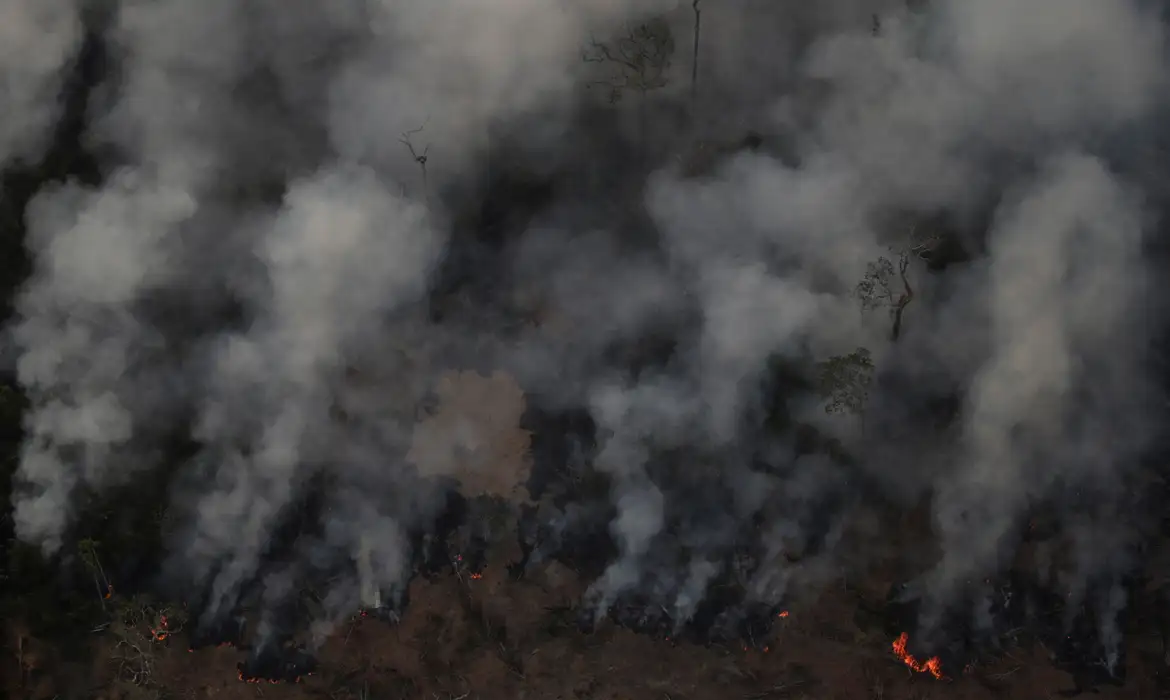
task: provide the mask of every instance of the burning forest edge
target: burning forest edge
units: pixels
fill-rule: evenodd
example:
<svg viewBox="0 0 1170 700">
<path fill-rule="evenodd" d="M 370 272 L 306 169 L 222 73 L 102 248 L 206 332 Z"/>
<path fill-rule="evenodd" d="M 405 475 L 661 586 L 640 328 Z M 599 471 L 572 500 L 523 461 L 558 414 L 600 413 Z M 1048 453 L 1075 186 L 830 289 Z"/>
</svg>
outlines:
<svg viewBox="0 0 1170 700">
<path fill-rule="evenodd" d="M 1050 650 L 1052 661 L 1072 674 L 1077 692 L 1103 684 L 1122 685 L 1125 680 L 1125 647 L 1109 649 L 1099 635 L 1091 604 L 1070 611 L 1063 605 L 1064 596 L 1014 572 L 1001 579 L 983 581 L 972 594 L 983 598 L 972 607 L 955 607 L 934 629 L 924 644 L 915 633 L 920 615 L 921 585 L 894 584 L 885 599 L 874 604 L 892 657 L 913 672 L 950 682 L 1018 645 L 1022 635 L 1029 635 Z M 539 522 L 537 508 L 489 498 L 468 499 L 451 489 L 436 520 L 441 526 L 415 536 L 412 580 L 457 579 L 470 588 L 482 581 L 490 559 L 508 581 L 519 581 L 549 561 L 585 576 L 601 576 L 615 560 L 617 546 L 599 521 Z M 786 603 L 802 606 L 801 596 L 777 604 L 752 599 L 742 580 L 752 581 L 753 552 L 741 549 L 730 551 L 698 603 L 684 609 L 678 603 L 671 609 L 641 591 L 675 588 L 686 578 L 678 572 L 672 585 L 663 562 L 652 568 L 663 578 L 649 585 L 635 585 L 602 608 L 585 592 L 577 602 L 548 614 L 571 617 L 578 633 L 591 635 L 599 625 L 610 624 L 670 645 L 684 644 L 785 655 L 773 632 L 793 616 Z M 149 639 L 159 644 L 185 632 L 191 653 L 209 647 L 232 647 L 247 653 L 238 666 L 238 679 L 251 683 L 299 683 L 314 674 L 318 664 L 313 652 L 324 640 L 311 634 L 315 596 L 310 585 L 271 608 L 259 607 L 246 591 L 233 607 L 208 616 L 205 605 L 182 605 L 179 613 L 149 612 L 139 624 L 149 625 Z M 369 620 L 393 626 L 409 614 L 408 583 L 392 591 L 375 591 L 369 605 L 351 611 L 344 628 Z M 574 487 L 578 474 L 542 474 L 538 463 L 532 479 L 543 480 L 549 490 Z M 513 538 L 517 555 L 511 562 L 490 551 Z M 567 513 L 585 494 L 566 491 L 559 507 Z M 508 513 L 512 520 L 490 525 L 485 513 Z M 288 529 L 287 534 L 294 541 L 312 533 Z M 322 585 L 338 572 L 319 571 Z M 104 601 L 115 597 L 113 584 L 108 582 Z M 987 616 L 976 621 L 969 610 L 983 610 Z M 664 535 L 660 552 L 674 542 Z M 100 568 L 97 556 L 91 550 L 91 560 Z"/>
</svg>

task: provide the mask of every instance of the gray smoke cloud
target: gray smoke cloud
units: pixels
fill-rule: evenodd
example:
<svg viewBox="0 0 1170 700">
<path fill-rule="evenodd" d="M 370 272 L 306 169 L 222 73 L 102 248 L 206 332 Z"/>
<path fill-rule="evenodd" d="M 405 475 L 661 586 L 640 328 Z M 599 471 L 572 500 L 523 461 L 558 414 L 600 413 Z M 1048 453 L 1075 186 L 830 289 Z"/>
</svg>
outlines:
<svg viewBox="0 0 1170 700">
<path fill-rule="evenodd" d="M 1140 348 L 1127 339 L 1140 338 L 1141 300 L 1149 292 L 1142 256 L 1142 204 L 1140 198 L 1096 159 L 1077 153 L 1055 156 L 1019 194 L 1000 211 L 990 241 L 989 289 L 991 354 L 972 381 L 962 433 L 964 446 L 958 473 L 939 490 L 935 511 L 945 554 L 936 573 L 945 584 L 971 580 L 1003 565 L 1004 541 L 1031 505 L 1065 489 L 1089 492 L 1106 504 L 1117 503 L 1140 459 L 1140 446 L 1147 444 L 1152 426 L 1144 420 L 1151 404 L 1140 373 Z M 1117 559 L 1126 544 L 1109 513 L 1091 538 L 1073 537 L 1076 601 L 1084 595 L 1083 584 L 1102 574 L 1119 575 L 1132 563 Z"/>
<path fill-rule="evenodd" d="M 350 469 L 371 470 L 363 462 L 379 458 L 359 453 L 361 429 L 378 428 L 387 433 L 385 460 L 393 460 L 395 435 L 400 446 L 406 425 L 380 426 L 372 414 L 358 417 L 364 425 L 349 429 L 331 418 L 333 385 L 364 347 L 390 347 L 393 339 L 381 319 L 422 296 L 443 240 L 431 227 L 425 207 L 398 197 L 369 170 L 340 168 L 321 172 L 287 190 L 282 209 L 258 243 L 256 251 L 268 274 L 266 295 L 256 300 L 255 321 L 246 332 L 221 338 L 208 381 L 214 389 L 201 410 L 195 437 L 222 460 L 213 471 L 213 489 L 199 496 L 190 552 L 209 560 L 199 571 L 215 571 L 215 563 L 229 562 L 215 577 L 210 615 L 216 615 L 223 601 L 231 601 L 243 583 L 255 572 L 278 518 L 286 511 L 311 469 L 334 461 Z M 335 514 L 351 541 L 332 541 L 359 556 L 401 562 L 405 556 L 369 547 L 398 544 L 393 522 L 383 523 L 372 503 L 363 502 L 359 500 Z M 401 421 L 401 411 L 388 413 L 387 418 Z"/>
<path fill-rule="evenodd" d="M 419 405 L 445 370 L 479 362 L 507 369 L 522 387 L 558 407 L 587 410 L 599 429 L 595 468 L 609 479 L 617 557 L 589 591 L 600 615 L 628 591 L 645 592 L 684 622 L 745 537 L 759 551 L 756 569 L 733 572 L 756 602 L 775 603 L 837 575 L 856 551 L 839 547 L 866 477 L 897 491 L 930 491 L 942 556 L 928 578 L 940 611 L 968 581 L 994 573 L 1028 509 L 1089 489 L 1101 499 L 1089 520 L 1106 523 L 1151 432 L 1142 302 L 1153 286 L 1142 255 L 1150 214 L 1140 182 L 1111 161 L 1113 144 L 1147 135 L 1164 98 L 1165 28 L 1146 3 L 1020 0 L 796 3 L 749 0 L 703 3 L 698 115 L 686 129 L 668 117 L 688 109 L 690 3 L 608 0 L 264 1 L 123 0 L 106 35 L 117 68 L 90 101 L 88 139 L 113 153 L 101 187 L 64 184 L 41 191 L 27 212 L 28 247 L 35 264 L 9 331 L 19 351 L 18 378 L 31 401 L 14 505 L 18 536 L 53 553 L 65 544 L 81 491 L 100 491 L 166 465 L 168 440 L 184 430 L 200 453 L 176 476 L 173 498 L 185 522 L 173 535 L 171 568 L 211 591 L 208 619 L 229 611 L 261 573 L 267 607 L 294 593 L 293 580 L 341 555 L 353 570 L 330 590 L 314 632 L 320 638 L 356 607 L 368 607 L 410 576 L 410 533 L 434 517 L 441 501 L 409 459 Z M 0 160 L 34 159 L 59 103 L 56 92 L 83 30 L 75 6 L 67 2 L 7 3 L 0 65 L 15 67 L 0 136 Z M 527 168 L 566 183 L 531 219 L 508 220 L 502 256 L 473 262 L 496 276 L 490 300 L 470 297 L 442 321 L 428 314 L 428 295 L 467 234 L 467 195 L 503 172 Z M 957 241 L 974 260 L 932 275 L 911 259 L 916 296 L 896 343 L 884 314 L 861 314 L 853 291 L 872 261 L 908 243 L 899 215 L 979 220 L 994 202 L 991 228 Z M 838 439 L 858 466 L 800 453 L 791 435 L 759 437 L 776 364 L 810 374 L 813 362 L 866 347 L 879 369 L 864 419 L 824 415 L 820 396 L 794 388 L 777 399 L 790 418 Z M 611 107 L 584 86 L 598 79 L 582 48 L 660 14 L 675 37 L 669 86 Z M 905 414 L 900 388 L 961 387 L 958 441 L 892 428 Z M 299 544 L 294 563 L 273 572 L 263 565 L 280 523 L 322 474 L 329 484 L 321 533 Z M 1068 506 L 1074 588 L 1134 565 L 1112 553 L 1128 534 L 1075 522 Z M 737 140 L 748 127 L 783 145 L 730 154 L 697 177 L 679 165 L 697 141 Z M 670 362 L 633 373 L 612 355 L 658 331 L 676 336 Z M 648 137 L 611 114 L 641 107 L 666 125 Z M 692 492 L 727 493 L 727 503 L 690 510 Z M 1125 605 L 1111 588 L 1104 609 Z"/>
<path fill-rule="evenodd" d="M 37 162 L 59 112 L 56 96 L 62 85 L 67 66 L 76 58 L 82 35 L 82 27 L 78 4 L 73 0 L 49 0 L 43 3 L 32 0 L 15 0 L 5 3 L 0 11 L 0 68 L 5 76 L 5 87 L 0 102 L 4 117 L 0 132 L 0 164 L 12 161 Z"/>
</svg>

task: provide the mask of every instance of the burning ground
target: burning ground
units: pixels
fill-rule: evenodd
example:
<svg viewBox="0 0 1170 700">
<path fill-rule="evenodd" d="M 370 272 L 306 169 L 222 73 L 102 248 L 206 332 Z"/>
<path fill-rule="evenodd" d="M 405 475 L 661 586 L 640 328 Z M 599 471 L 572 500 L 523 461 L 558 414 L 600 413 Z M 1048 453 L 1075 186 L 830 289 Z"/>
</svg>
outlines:
<svg viewBox="0 0 1170 700">
<path fill-rule="evenodd" d="M 299 0 L 11 1 L 4 8 L 3 180 L 5 533 L 3 581 L 17 691 L 35 696 L 151 693 L 260 684 L 360 695 L 633 694 L 704 697 L 729 684 L 746 697 L 917 694 L 1154 693 L 1166 668 L 1165 382 L 1165 27 L 1161 2 L 1065 0 L 1056 16 L 1043 0 L 647 1 Z"/>
<path fill-rule="evenodd" d="M 147 589 L 113 590 L 100 598 L 114 622 L 73 639 L 34 634 L 29 626 L 11 626 L 15 689 L 37 698 L 103 687 L 103 697 L 137 697 L 144 693 L 203 693 L 252 698 L 251 684 L 281 696 L 512 697 L 521 692 L 574 697 L 721 697 L 730 692 L 746 697 L 1030 697 L 1095 689 L 1102 697 L 1155 697 L 1162 671 L 1161 611 L 1152 584 L 1130 590 L 1140 625 L 1117 619 L 1127 634 L 1124 657 L 1109 671 L 1093 608 L 1072 609 L 1055 591 L 1031 577 L 1024 561 L 1002 578 L 977 587 L 987 597 L 956 607 L 941 627 L 944 644 L 923 645 L 905 630 L 917 630 L 922 589 L 904 582 L 916 566 L 915 557 L 897 554 L 925 549 L 932 535 L 921 514 L 864 503 L 855 504 L 835 546 L 848 550 L 874 545 L 870 530 L 879 526 L 888 548 L 865 567 L 842 572 L 808 595 L 794 596 L 781 608 L 753 600 L 739 578 L 720 572 L 686 621 L 641 586 L 615 600 L 600 620 L 589 593 L 618 551 L 608 531 L 607 489 L 593 489 L 543 458 L 573 443 L 573 421 L 528 407 L 507 429 L 507 444 L 528 443 L 531 465 L 527 483 L 540 500 L 518 503 L 496 496 L 467 497 L 451 491 L 435 527 L 417 538 L 409 585 L 372 596 L 377 607 L 360 607 L 320 636 L 312 628 L 338 582 L 306 578 L 279 608 L 246 601 L 212 625 L 200 624 L 202 599 L 164 604 Z M 678 547 L 665 537 L 651 552 L 657 570 L 668 571 Z M 465 373 L 447 381 L 472 385 L 447 395 L 471 401 L 477 384 L 502 381 Z M 725 568 L 751 572 L 762 565 L 746 547 Z M 471 424 L 499 427 L 498 413 L 466 408 Z M 73 616 L 97 604 L 76 590 Z M 1045 542 L 1049 536 L 1037 525 L 1021 549 Z M 432 409 L 437 416 L 456 408 L 440 400 Z M 418 422 L 424 434 L 435 419 L 428 415 Z M 544 513 L 579 512 L 561 521 Z M 556 505 L 562 496 L 578 508 Z M 485 442 L 482 454 L 499 454 Z"/>
</svg>

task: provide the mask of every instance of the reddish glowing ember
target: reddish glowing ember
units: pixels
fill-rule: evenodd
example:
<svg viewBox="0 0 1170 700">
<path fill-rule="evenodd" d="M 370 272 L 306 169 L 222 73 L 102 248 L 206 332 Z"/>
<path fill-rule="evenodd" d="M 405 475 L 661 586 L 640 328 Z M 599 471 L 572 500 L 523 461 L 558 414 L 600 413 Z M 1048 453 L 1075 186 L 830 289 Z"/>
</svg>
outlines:
<svg viewBox="0 0 1170 700">
<path fill-rule="evenodd" d="M 152 638 L 156 641 L 163 641 L 169 636 L 170 632 L 168 626 L 168 620 L 166 615 L 160 615 L 159 627 L 151 629 Z"/>
<path fill-rule="evenodd" d="M 907 651 L 908 641 L 908 634 L 904 632 L 892 643 L 892 650 L 907 667 L 916 672 L 923 673 L 929 673 L 935 678 L 940 680 L 945 678 L 942 671 L 940 658 L 936 656 L 923 661 L 919 661 Z"/>
<path fill-rule="evenodd" d="M 789 611 L 782 611 L 778 613 L 778 618 L 785 618 L 789 617 Z"/>
<path fill-rule="evenodd" d="M 480 573 L 472 573 L 470 576 L 471 579 L 476 580 L 482 579 L 483 575 Z"/>
</svg>

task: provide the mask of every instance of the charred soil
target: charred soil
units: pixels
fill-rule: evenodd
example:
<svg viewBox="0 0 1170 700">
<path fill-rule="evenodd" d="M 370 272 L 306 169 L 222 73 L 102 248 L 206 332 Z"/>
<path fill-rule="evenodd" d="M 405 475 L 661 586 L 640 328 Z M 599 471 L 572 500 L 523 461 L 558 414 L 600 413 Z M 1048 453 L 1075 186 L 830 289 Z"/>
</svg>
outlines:
<svg viewBox="0 0 1170 700">
<path fill-rule="evenodd" d="M 162 607 L 112 596 L 110 605 L 126 612 L 106 626 L 66 638 L 37 636 L 35 620 L 9 619 L 5 621 L 4 689 L 8 697 L 50 700 L 63 697 L 132 698 L 459 698 L 669 699 L 692 698 L 814 698 L 819 699 L 948 698 L 1057 698 L 1090 692 L 1101 698 L 1164 698 L 1165 661 L 1154 588 L 1135 591 L 1136 614 L 1129 616 L 1121 682 L 1102 683 L 1091 675 L 1092 659 L 1076 659 L 1035 628 L 1019 628 L 1001 636 L 998 648 L 969 653 L 959 667 L 947 658 L 934 667 L 923 654 L 913 659 L 914 639 L 901 649 L 894 631 L 903 612 L 895 568 L 878 563 L 862 578 L 841 577 L 816 596 L 775 613 L 769 621 L 740 627 L 742 638 L 703 641 L 640 625 L 616 607 L 609 617 L 583 628 L 579 605 L 589 581 L 555 559 L 517 573 L 516 561 L 496 555 L 477 572 L 456 563 L 433 575 L 414 578 L 401 614 L 360 613 L 336 627 L 312 657 L 295 644 L 258 651 L 241 639 L 191 648 L 198 640 L 182 626 L 182 612 L 167 619 Z"/>
</svg>

